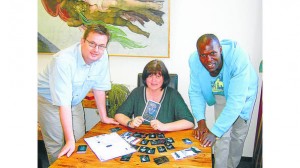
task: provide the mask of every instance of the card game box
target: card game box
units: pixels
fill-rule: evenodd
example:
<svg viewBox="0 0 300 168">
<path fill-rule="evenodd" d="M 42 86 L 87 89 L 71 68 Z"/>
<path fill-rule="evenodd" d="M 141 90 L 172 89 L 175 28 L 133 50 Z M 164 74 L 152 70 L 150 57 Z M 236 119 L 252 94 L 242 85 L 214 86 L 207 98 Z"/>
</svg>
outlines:
<svg viewBox="0 0 300 168">
<path fill-rule="evenodd" d="M 189 148 L 188 148 L 178 151 L 171 153 L 171 154 L 175 160 L 178 160 L 183 159 L 187 157 L 193 156 L 201 152 L 201 150 L 196 147 L 191 147 Z"/>
</svg>

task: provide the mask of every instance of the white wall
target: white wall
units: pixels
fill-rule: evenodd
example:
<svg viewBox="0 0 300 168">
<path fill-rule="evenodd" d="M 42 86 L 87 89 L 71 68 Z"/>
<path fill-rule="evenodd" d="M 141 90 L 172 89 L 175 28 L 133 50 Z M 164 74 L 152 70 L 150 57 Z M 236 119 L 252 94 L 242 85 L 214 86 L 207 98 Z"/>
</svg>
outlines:
<svg viewBox="0 0 300 168">
<path fill-rule="evenodd" d="M 170 73 L 177 73 L 179 76 L 179 84 L 178 89 L 189 106 L 188 90 L 189 82 L 189 73 L 188 60 L 189 56 L 196 48 L 196 41 L 198 37 L 205 33 L 213 33 L 221 39 L 233 39 L 239 42 L 244 49 L 249 53 L 253 65 L 258 72 L 260 62 L 262 59 L 262 5 L 261 0 L 212 0 L 208 1 L 204 0 L 171 0 L 170 9 L 171 9 L 170 16 L 170 58 L 165 58 L 161 59 L 166 65 Z M 123 83 L 129 85 L 131 90 L 137 85 L 137 74 L 141 72 L 146 64 L 154 58 L 145 58 L 117 57 L 110 57 L 111 78 L 114 83 Z M 257 116 L 259 104 L 258 99 L 253 113 L 249 133 L 246 140 L 243 155 L 247 157 L 252 157 L 255 136 Z M 50 61 L 51 56 L 40 54 L 38 58 L 38 73 L 42 70 L 46 63 Z M 211 127 L 214 121 L 213 107 L 208 107 L 206 115 L 209 127 Z M 261 83 L 261 73 L 260 75 L 260 85 Z M 260 98 L 260 91 L 258 96 Z"/>
</svg>

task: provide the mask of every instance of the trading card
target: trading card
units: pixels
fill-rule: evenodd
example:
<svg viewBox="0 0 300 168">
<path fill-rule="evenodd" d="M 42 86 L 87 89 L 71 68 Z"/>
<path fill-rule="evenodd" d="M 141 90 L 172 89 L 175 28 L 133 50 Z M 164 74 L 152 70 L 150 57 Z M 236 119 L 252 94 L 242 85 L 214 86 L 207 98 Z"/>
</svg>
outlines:
<svg viewBox="0 0 300 168">
<path fill-rule="evenodd" d="M 128 132 L 128 131 L 120 135 L 122 138 L 128 137 L 132 135 L 132 132 Z"/>
<path fill-rule="evenodd" d="M 131 144 L 131 146 L 137 150 L 140 146 Z"/>
<path fill-rule="evenodd" d="M 173 143 L 166 143 L 164 144 L 165 146 L 168 150 L 175 149 L 175 147 L 171 144 Z"/>
<path fill-rule="evenodd" d="M 145 153 L 146 153 L 146 151 L 150 148 L 146 146 L 141 146 L 138 151 L 138 152 Z"/>
<path fill-rule="evenodd" d="M 163 144 L 167 141 L 164 139 L 158 139 L 157 142 L 159 144 Z"/>
<path fill-rule="evenodd" d="M 146 133 L 142 135 L 142 138 L 145 138 L 149 135 Z"/>
<path fill-rule="evenodd" d="M 136 145 L 140 140 L 140 138 L 136 138 L 132 140 L 131 139 L 130 144 Z"/>
<path fill-rule="evenodd" d="M 139 143 L 142 145 L 147 145 L 149 141 L 150 140 L 144 139 Z"/>
<path fill-rule="evenodd" d="M 77 153 L 86 153 L 87 147 L 87 145 L 79 145 L 77 151 Z"/>
<path fill-rule="evenodd" d="M 123 139 L 129 143 L 134 140 L 136 139 L 136 137 L 130 136 L 126 137 L 123 137 L 125 138 Z"/>
<path fill-rule="evenodd" d="M 121 161 L 129 161 L 132 155 L 132 152 L 131 154 L 123 155 L 120 160 Z"/>
<path fill-rule="evenodd" d="M 158 152 L 162 153 L 163 152 L 167 152 L 167 150 L 165 146 L 157 146 L 157 148 Z"/>
<path fill-rule="evenodd" d="M 175 142 L 173 138 L 171 137 L 167 138 L 165 138 L 166 142 L 169 143 L 174 143 Z"/>
<path fill-rule="evenodd" d="M 161 163 L 169 162 L 169 159 L 165 156 L 160 156 L 162 157 L 154 158 L 154 162 L 158 165 L 163 164 Z"/>
<path fill-rule="evenodd" d="M 154 133 L 150 133 L 148 134 L 149 138 L 156 138 L 156 134 Z"/>
<path fill-rule="evenodd" d="M 114 127 L 116 128 L 111 128 L 110 131 L 112 132 L 116 132 L 122 129 L 119 127 Z"/>
<path fill-rule="evenodd" d="M 158 141 L 156 140 L 150 140 L 151 145 L 158 145 Z"/>
<path fill-rule="evenodd" d="M 149 154 L 154 154 L 155 152 L 155 148 L 150 148 L 146 150 L 146 153 Z"/>
<path fill-rule="evenodd" d="M 148 101 L 147 102 L 143 112 L 142 117 L 143 119 L 149 122 L 152 120 L 155 120 L 160 109 L 161 104 L 150 100 Z"/>
<path fill-rule="evenodd" d="M 157 137 L 160 138 L 165 138 L 165 137 L 164 133 L 157 133 Z"/>
<path fill-rule="evenodd" d="M 136 132 L 135 133 L 134 132 L 132 136 L 140 138 L 142 138 L 142 135 L 145 133 Z"/>
<path fill-rule="evenodd" d="M 192 144 L 192 142 L 189 138 L 185 138 L 181 140 L 186 144 Z"/>
<path fill-rule="evenodd" d="M 150 159 L 148 155 L 140 155 L 140 158 L 141 162 L 149 162 L 150 160 Z"/>
<path fill-rule="evenodd" d="M 201 151 L 201 150 L 195 147 L 191 147 L 191 150 L 195 153 L 200 153 Z"/>
</svg>

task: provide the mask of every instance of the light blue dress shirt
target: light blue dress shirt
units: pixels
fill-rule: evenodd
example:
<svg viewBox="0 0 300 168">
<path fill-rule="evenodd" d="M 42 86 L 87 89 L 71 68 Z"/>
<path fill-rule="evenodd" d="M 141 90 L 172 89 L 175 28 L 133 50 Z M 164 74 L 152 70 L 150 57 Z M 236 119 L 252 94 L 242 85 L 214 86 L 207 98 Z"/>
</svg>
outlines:
<svg viewBox="0 0 300 168">
<path fill-rule="evenodd" d="M 105 50 L 101 58 L 93 63 L 89 65 L 84 62 L 81 51 L 81 47 L 80 43 L 77 43 L 61 51 L 54 55 L 52 60 L 42 72 L 38 76 L 38 94 L 45 98 L 54 105 L 59 106 L 65 106 L 76 105 L 82 101 L 88 92 L 92 89 L 106 91 L 111 89 L 110 75 L 108 57 L 107 51 Z"/>
</svg>

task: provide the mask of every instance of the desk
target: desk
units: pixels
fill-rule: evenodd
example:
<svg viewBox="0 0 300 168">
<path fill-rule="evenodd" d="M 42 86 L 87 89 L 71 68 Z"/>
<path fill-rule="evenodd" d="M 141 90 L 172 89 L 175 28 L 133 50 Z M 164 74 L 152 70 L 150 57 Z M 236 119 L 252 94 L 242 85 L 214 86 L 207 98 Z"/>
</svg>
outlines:
<svg viewBox="0 0 300 168">
<path fill-rule="evenodd" d="M 101 167 L 107 167 L 114 168 L 123 167 L 127 168 L 132 167 L 182 167 L 212 167 L 212 152 L 211 147 L 204 148 L 200 146 L 200 142 L 192 136 L 192 130 L 187 130 L 172 132 L 164 132 L 165 137 L 172 137 L 176 143 L 173 143 L 175 149 L 169 150 L 163 153 L 159 153 L 156 148 L 155 154 L 149 154 L 150 162 L 146 162 L 142 163 L 140 160 L 139 155 L 144 155 L 144 153 L 134 152 L 129 162 L 120 161 L 120 157 L 115 158 L 104 162 L 101 162 L 93 152 L 89 146 L 85 154 L 78 154 L 76 153 L 78 145 L 86 144 L 83 138 L 95 136 L 97 135 L 110 133 L 109 129 L 117 126 L 116 125 L 105 124 L 100 122 L 96 125 L 89 131 L 80 139 L 76 143 L 76 147 L 74 153 L 68 158 L 65 156 L 63 156 L 57 160 L 50 166 L 51 168 L 62 167 Z M 197 155 L 180 160 L 176 160 L 172 157 L 171 153 L 188 148 L 194 146 L 201 150 L 202 152 L 197 154 Z M 143 125 L 136 129 L 132 129 L 121 125 L 117 125 L 123 130 L 117 132 L 119 135 L 127 131 L 133 132 L 154 133 L 159 132 L 154 130 L 149 126 Z M 166 156 L 169 160 L 169 162 L 160 165 L 156 165 L 153 159 L 162 156 Z M 183 143 L 182 139 L 189 137 L 193 142 L 190 146 Z M 147 146 L 154 147 L 149 142 Z M 143 146 L 138 141 L 137 145 Z M 108 152 L 107 150 L 102 152 Z M 145 139 L 149 139 L 148 137 Z"/>
<path fill-rule="evenodd" d="M 82 104 L 83 108 L 95 108 L 95 109 L 97 108 L 95 99 L 94 98 L 93 92 L 91 90 L 82 101 Z"/>
</svg>

